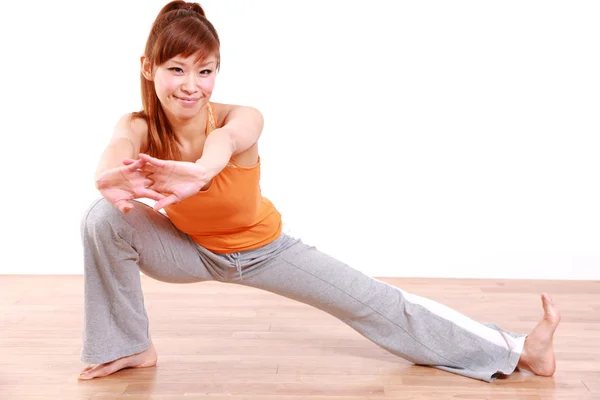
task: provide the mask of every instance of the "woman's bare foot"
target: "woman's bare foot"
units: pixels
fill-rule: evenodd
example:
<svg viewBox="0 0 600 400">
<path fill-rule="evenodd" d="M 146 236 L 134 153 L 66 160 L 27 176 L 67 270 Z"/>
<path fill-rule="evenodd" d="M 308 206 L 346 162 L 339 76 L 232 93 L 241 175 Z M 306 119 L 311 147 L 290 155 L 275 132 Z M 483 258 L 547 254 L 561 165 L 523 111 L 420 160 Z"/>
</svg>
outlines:
<svg viewBox="0 0 600 400">
<path fill-rule="evenodd" d="M 561 319 L 559 311 L 547 294 L 542 294 L 542 302 L 544 311 L 544 315 L 542 319 L 529 335 L 526 339 L 521 357 L 518 364 L 519 368 L 527 370 L 537 375 L 544 376 L 551 376 L 555 373 L 556 365 L 553 347 L 553 336 Z"/>
<path fill-rule="evenodd" d="M 88 366 L 83 370 L 79 376 L 79 379 L 86 380 L 107 376 L 125 368 L 138 368 L 151 367 L 157 365 L 157 355 L 153 344 L 152 343 L 148 349 L 140 353 L 118 359 L 108 363 Z"/>
</svg>

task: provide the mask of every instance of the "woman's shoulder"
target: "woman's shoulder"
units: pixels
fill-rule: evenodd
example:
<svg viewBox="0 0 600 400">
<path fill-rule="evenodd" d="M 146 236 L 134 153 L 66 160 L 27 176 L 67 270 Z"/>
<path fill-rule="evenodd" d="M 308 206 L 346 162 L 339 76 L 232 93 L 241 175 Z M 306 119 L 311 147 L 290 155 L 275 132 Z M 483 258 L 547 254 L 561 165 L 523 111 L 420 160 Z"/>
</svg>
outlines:
<svg viewBox="0 0 600 400">
<path fill-rule="evenodd" d="M 214 114 L 216 126 L 220 127 L 224 126 L 230 117 L 234 114 L 235 110 L 242 109 L 250 109 L 260 114 L 260 111 L 255 107 L 247 105 L 233 104 L 224 103 L 210 102 Z"/>
<path fill-rule="evenodd" d="M 144 148 L 147 142 L 148 126 L 147 120 L 143 113 L 137 112 L 130 112 L 121 116 L 118 120 L 115 126 L 115 136 L 124 136 L 131 140 L 133 143 L 141 148 Z"/>
<path fill-rule="evenodd" d="M 119 122 L 130 127 L 134 131 L 137 133 L 147 133 L 148 129 L 148 125 L 147 118 L 143 112 L 130 112 L 125 114 L 120 118 Z"/>
</svg>

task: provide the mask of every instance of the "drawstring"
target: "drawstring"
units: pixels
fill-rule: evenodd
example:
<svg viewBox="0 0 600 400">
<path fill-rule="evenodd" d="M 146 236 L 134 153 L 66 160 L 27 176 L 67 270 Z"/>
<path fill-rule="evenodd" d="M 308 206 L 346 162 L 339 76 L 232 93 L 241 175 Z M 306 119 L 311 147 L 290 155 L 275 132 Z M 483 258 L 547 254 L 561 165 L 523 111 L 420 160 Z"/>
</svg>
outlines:
<svg viewBox="0 0 600 400">
<path fill-rule="evenodd" d="M 242 271 L 239 259 L 236 258 L 235 261 L 237 268 L 237 270 L 239 274 L 240 280 L 242 280 L 243 282 Z"/>
<path fill-rule="evenodd" d="M 241 264 L 239 260 L 240 253 L 238 252 L 230 254 L 232 259 L 233 259 L 234 263 L 235 266 L 238 272 L 240 279 L 241 281 L 242 279 L 243 281 Z"/>
</svg>

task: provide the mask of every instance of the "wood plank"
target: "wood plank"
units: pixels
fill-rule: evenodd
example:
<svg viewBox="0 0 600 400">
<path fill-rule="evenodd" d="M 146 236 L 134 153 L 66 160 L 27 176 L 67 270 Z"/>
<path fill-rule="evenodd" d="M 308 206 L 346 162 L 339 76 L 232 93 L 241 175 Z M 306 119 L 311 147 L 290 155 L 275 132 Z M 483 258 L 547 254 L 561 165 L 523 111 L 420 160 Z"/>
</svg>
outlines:
<svg viewBox="0 0 600 400">
<path fill-rule="evenodd" d="M 0 276 L 0 398 L 10 400 L 126 399 L 131 400 L 165 399 L 258 400 L 345 400 L 398 398 L 418 400 L 443 399 L 600 400 L 600 314 L 600 281 L 558 281 L 379 278 L 407 291 L 436 300 L 481 321 L 494 323 L 517 332 L 528 332 L 542 316 L 539 292 L 548 291 L 562 310 L 563 319 L 555 338 L 557 373 L 553 378 L 541 378 L 522 371 L 489 384 L 432 368 L 415 366 L 374 345 L 342 322 L 319 310 L 261 290 L 216 282 L 182 285 L 166 284 L 141 276 L 154 341 L 159 354 L 159 364 L 156 368 L 124 370 L 101 380 L 77 381 L 77 374 L 84 365 L 79 361 L 83 303 L 83 281 L 81 276 Z"/>
<path fill-rule="evenodd" d="M 497 394 L 487 394 L 484 396 L 474 393 L 462 393 L 458 394 L 431 392 L 420 392 L 418 393 L 405 393 L 396 397 L 366 396 L 308 396 L 286 395 L 228 395 L 222 396 L 216 395 L 208 397 L 204 395 L 126 395 L 120 396 L 106 395 L 93 396 L 92 400 L 200 400 L 304 400 L 308 399 L 313 400 L 377 400 L 388 399 L 417 400 L 506 400 L 506 395 L 501 393 Z M 541 395 L 535 394 L 521 394 L 515 393 L 511 395 L 510 400 L 574 400 L 571 394 L 545 394 Z M 600 400 L 600 395 L 588 394 L 577 397 L 577 400 Z M 42 400 L 40 399 L 30 399 L 33 400 Z"/>
</svg>

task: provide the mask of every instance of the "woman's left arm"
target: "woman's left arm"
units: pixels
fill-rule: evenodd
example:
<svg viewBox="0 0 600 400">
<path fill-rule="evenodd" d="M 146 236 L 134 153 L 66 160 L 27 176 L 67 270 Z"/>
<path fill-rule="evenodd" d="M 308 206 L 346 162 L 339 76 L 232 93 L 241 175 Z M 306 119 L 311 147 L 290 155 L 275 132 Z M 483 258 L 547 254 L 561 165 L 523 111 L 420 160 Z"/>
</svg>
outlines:
<svg viewBox="0 0 600 400">
<path fill-rule="evenodd" d="M 145 154 L 140 154 L 140 167 L 143 171 L 151 173 L 147 177 L 153 182 L 149 188 L 163 194 L 168 194 L 168 196 L 159 200 L 154 206 L 155 211 L 174 204 L 198 192 L 215 176 L 226 166 L 232 156 L 248 149 L 257 142 L 261 134 L 263 126 L 263 118 L 259 111 L 251 107 L 229 106 L 222 127 L 216 129 L 206 138 L 202 156 L 195 162 L 161 160 Z M 126 159 L 122 161 L 127 165 L 133 164 L 136 160 Z"/>
<path fill-rule="evenodd" d="M 215 129 L 206 139 L 203 150 L 202 156 L 195 162 L 205 169 L 209 179 L 218 174 L 227 164 L 232 156 L 243 152 L 247 150 L 258 141 L 263 129 L 264 122 L 262 114 L 255 108 L 246 106 L 232 106 L 227 111 L 222 127 Z"/>
</svg>

